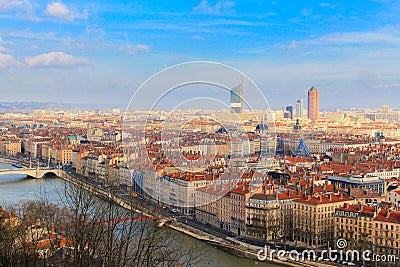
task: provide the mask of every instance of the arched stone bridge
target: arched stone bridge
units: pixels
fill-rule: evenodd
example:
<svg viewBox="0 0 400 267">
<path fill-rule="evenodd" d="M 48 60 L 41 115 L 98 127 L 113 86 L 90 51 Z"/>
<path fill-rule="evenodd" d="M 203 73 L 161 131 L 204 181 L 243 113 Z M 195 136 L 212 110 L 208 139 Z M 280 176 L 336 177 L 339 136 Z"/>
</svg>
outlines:
<svg viewBox="0 0 400 267">
<path fill-rule="evenodd" d="M 38 179 L 39 179 L 48 174 L 52 174 L 60 177 L 66 173 L 62 170 L 58 169 L 46 169 L 26 168 L 19 168 L 17 169 L 0 169 L 0 175 L 11 174 L 18 174 L 27 175 L 28 177 L 32 177 Z"/>
</svg>

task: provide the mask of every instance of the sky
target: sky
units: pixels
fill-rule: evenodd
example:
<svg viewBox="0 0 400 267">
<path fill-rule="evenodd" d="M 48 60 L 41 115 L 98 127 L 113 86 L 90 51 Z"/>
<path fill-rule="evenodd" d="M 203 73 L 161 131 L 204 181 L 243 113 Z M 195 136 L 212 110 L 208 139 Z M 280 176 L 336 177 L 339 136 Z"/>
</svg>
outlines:
<svg viewBox="0 0 400 267">
<path fill-rule="evenodd" d="M 330 109 L 356 107 L 380 107 L 386 104 L 394 108 L 399 107 L 400 85 L 400 1 L 394 0 L 311 1 L 213 0 L 160 1 L 72 0 L 55 1 L 27 0 L 0 0 L 0 102 L 17 101 L 51 101 L 65 103 L 113 104 L 126 106 L 137 88 L 153 74 L 173 65 L 191 61 L 213 61 L 229 65 L 243 72 L 259 86 L 272 108 L 278 108 L 295 103 L 297 99 L 306 99 L 307 90 L 312 86 L 320 90 L 320 109 Z"/>
</svg>

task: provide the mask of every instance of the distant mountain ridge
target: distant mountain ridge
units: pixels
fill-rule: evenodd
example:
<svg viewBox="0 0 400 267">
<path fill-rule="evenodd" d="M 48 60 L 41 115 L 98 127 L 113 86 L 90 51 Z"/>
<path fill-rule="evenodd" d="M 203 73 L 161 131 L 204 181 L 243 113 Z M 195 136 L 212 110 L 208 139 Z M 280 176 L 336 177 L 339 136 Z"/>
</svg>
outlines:
<svg viewBox="0 0 400 267">
<path fill-rule="evenodd" d="M 51 102 L 0 102 L 0 110 L 38 110 L 42 109 L 47 110 L 70 109 L 74 109 L 78 108 L 85 109 L 95 109 L 124 108 L 118 105 L 106 104 L 71 104 Z"/>
</svg>

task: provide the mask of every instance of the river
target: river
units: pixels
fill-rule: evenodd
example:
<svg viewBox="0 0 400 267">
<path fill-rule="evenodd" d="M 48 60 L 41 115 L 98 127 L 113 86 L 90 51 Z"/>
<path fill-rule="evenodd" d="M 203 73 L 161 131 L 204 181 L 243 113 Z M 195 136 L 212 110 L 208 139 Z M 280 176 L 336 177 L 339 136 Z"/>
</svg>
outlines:
<svg viewBox="0 0 400 267">
<path fill-rule="evenodd" d="M 59 202 L 58 189 L 62 189 L 64 184 L 63 180 L 59 178 L 29 179 L 22 175 L 0 175 L 0 205 L 6 206 L 25 200 L 31 200 L 41 198 L 45 198 L 52 202 Z M 183 241 L 183 246 L 187 247 L 200 245 L 206 256 L 214 262 L 213 266 L 223 267 L 240 266 L 254 266 L 267 267 L 280 266 L 273 264 L 269 264 L 262 262 L 258 262 L 234 256 L 210 245 L 179 233 Z M 8 169 L 13 168 L 10 164 L 0 162 L 0 169 Z M 170 231 L 167 227 L 166 230 Z"/>
</svg>

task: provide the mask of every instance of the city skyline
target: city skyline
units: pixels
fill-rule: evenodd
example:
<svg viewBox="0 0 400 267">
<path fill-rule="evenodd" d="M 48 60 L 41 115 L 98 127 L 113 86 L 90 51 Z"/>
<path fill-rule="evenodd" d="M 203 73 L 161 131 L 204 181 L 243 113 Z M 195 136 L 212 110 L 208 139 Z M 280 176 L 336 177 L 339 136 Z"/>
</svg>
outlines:
<svg viewBox="0 0 400 267">
<path fill-rule="evenodd" d="M 2 18 L 0 29 L 0 76 L 2 80 L 2 101 L 50 101 L 66 103 L 105 103 L 125 105 L 141 83 L 153 74 L 167 67 L 184 62 L 200 60 L 216 61 L 233 66 L 250 76 L 260 87 L 273 109 L 279 108 L 288 102 L 295 103 L 296 99 L 304 98 L 308 88 L 315 86 L 322 92 L 320 101 L 322 109 L 357 107 L 380 107 L 385 104 L 397 108 L 396 98 L 400 84 L 398 73 L 400 66 L 398 58 L 400 37 L 398 12 L 400 7 L 397 1 L 362 1 L 327 3 L 314 0 L 305 4 L 295 4 L 285 1 L 281 2 L 201 1 L 171 2 L 167 4 L 161 1 L 126 3 L 115 1 L 105 4 L 98 1 L 79 2 L 71 1 L 16 1 L 0 1 L 0 14 Z"/>
</svg>

